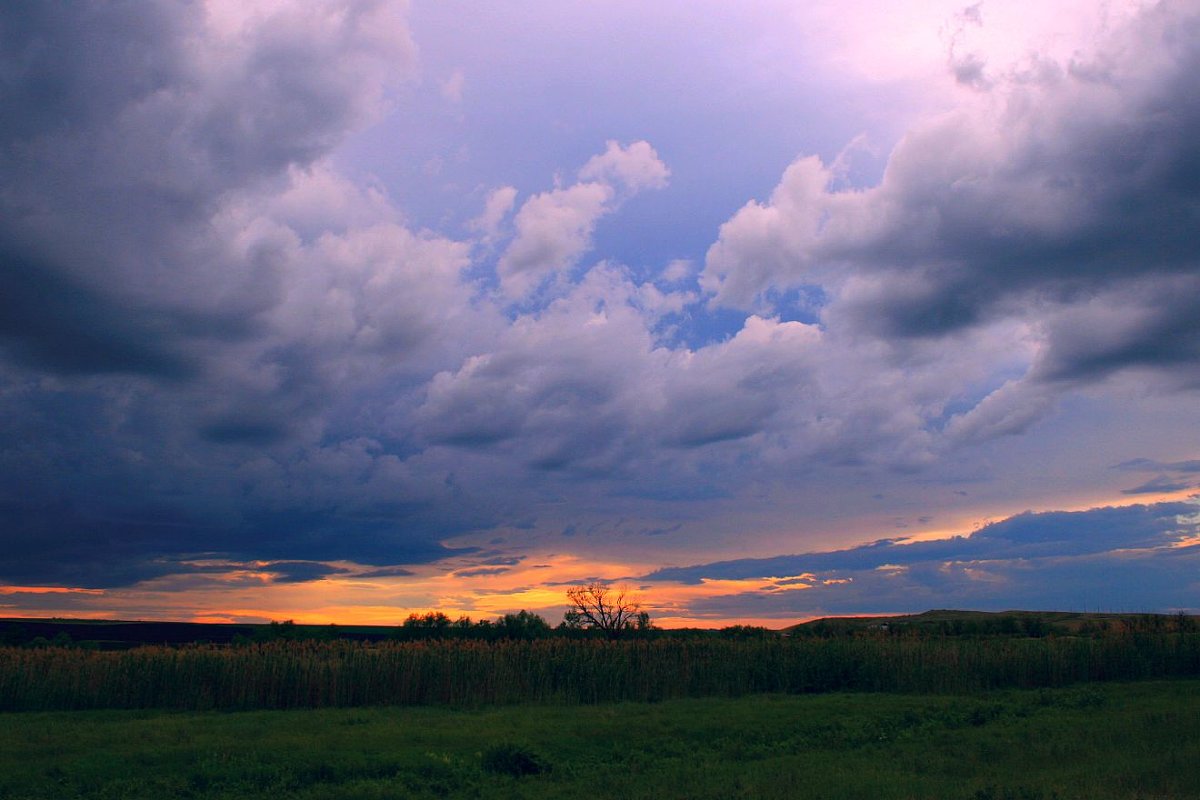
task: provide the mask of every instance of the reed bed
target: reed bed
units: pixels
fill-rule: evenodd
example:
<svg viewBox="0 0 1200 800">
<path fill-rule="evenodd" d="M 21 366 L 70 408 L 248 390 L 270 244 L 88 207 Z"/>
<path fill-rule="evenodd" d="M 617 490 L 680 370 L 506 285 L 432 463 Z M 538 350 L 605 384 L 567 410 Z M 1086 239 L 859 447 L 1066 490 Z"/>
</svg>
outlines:
<svg viewBox="0 0 1200 800">
<path fill-rule="evenodd" d="M 38 649 L 0 648 L 0 710 L 147 709 L 224 710 L 406 705 L 482 706 L 525 703 L 578 704 L 698 697 L 730 697 L 756 693 L 807 693 L 837 691 L 948 693 L 1004 688 L 1056 687 L 1078 682 L 1200 676 L 1200 633 L 1114 635 L 1106 637 L 992 638 L 857 638 L 826 640 L 767 639 L 742 641 L 662 638 L 637 642 L 558 639 L 489 642 L 451 641 L 367 643 L 343 641 L 280 641 L 241 647 L 204 646 L 144 647 L 118 652 L 53 647 Z"/>
</svg>

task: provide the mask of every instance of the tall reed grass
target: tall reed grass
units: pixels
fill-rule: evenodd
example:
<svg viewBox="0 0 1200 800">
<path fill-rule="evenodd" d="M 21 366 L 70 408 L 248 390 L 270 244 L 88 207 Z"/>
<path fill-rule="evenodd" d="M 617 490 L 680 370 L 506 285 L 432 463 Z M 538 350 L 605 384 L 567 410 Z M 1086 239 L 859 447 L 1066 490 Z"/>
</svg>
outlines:
<svg viewBox="0 0 1200 800">
<path fill-rule="evenodd" d="M 275 642 L 242 647 L 144 647 L 118 652 L 53 647 L 41 649 L 0 648 L 0 710 L 57 710 L 113 708 L 222 709 L 270 709 L 389 705 L 482 705 L 528 703 L 590 703 L 751 694 L 842 691 L 967 692 L 981 689 L 1051 687 L 1086 681 L 1200 676 L 1200 633 L 1174 633 L 1052 638 L 857 638 L 822 640 L 765 639 L 761 640 L 671 639 L 615 642 L 561 639 L 492 642 L 450 641 L 369 643 L 353 642 Z"/>
</svg>

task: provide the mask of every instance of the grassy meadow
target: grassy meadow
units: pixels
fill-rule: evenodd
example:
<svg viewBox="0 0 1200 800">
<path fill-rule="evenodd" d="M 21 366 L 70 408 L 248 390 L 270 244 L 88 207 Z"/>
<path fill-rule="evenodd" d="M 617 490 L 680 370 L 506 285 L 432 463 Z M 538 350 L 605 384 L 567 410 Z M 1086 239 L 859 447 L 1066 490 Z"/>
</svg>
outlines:
<svg viewBox="0 0 1200 800">
<path fill-rule="evenodd" d="M 560 798 L 586 793 L 618 798 L 961 798 L 965 800 L 1200 799 L 1200 632 L 1192 618 L 1144 616 L 1113 621 L 943 613 L 892 620 L 846 620 L 798 627 L 786 635 L 741 626 L 721 632 L 665 632 L 619 640 L 537 633 L 530 638 L 451 638 L 411 629 L 390 640 L 351 640 L 274 624 L 258 639 L 103 649 L 55 635 L 0 647 L 0 800 L 95 798 Z"/>
<path fill-rule="evenodd" d="M 488 708 L 394 707 L 238 712 L 91 711 L 0 714 L 0 796 L 10 800 L 152 798 L 556 798 L 590 796 L 626 798 L 941 798 L 969 800 L 1109 800 L 1200 798 L 1200 680 L 1110 683 L 1061 688 L 929 695 L 885 694 L 768 695 L 577 706 L 531 704 Z"/>
</svg>

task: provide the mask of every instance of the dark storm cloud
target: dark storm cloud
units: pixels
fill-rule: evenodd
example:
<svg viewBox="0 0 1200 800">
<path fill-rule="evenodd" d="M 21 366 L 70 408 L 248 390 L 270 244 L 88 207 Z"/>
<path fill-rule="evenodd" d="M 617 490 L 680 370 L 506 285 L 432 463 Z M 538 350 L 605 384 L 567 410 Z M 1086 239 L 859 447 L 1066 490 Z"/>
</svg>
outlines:
<svg viewBox="0 0 1200 800">
<path fill-rule="evenodd" d="M 817 584 L 805 589 L 748 593 L 706 598 L 694 602 L 689 610 L 701 617 L 758 616 L 780 618 L 782 624 L 812 616 L 919 612 L 934 608 L 956 608 L 997 611 L 1012 610 L 1070 610 L 1110 612 L 1159 612 L 1197 609 L 1195 576 L 1200 568 L 1200 547 L 1191 547 L 1127 555 L 1091 556 L 1058 561 L 1047 559 L 1030 563 L 1012 562 L 954 564 L 949 566 L 917 565 L 900 572 L 892 570 L 853 574 L 849 583 Z"/>
<path fill-rule="evenodd" d="M 396 566 L 389 566 L 360 573 L 355 577 L 362 578 L 403 577 L 411 576 L 415 573 L 407 568 Z"/>
<path fill-rule="evenodd" d="M 1149 282 L 1063 312 L 1048 324 L 1049 350 L 1036 368 L 1035 377 L 1050 381 L 1087 381 L 1102 377 L 1129 366 L 1154 369 L 1168 375 L 1184 388 L 1200 388 L 1200 299 L 1200 277 Z"/>
<path fill-rule="evenodd" d="M 267 445 L 278 442 L 286 437 L 288 430 L 287 426 L 278 419 L 264 419 L 260 414 L 251 414 L 245 417 L 226 417 L 205 425 L 200 430 L 201 436 L 208 441 L 219 444 Z"/>
<path fill-rule="evenodd" d="M 366 573 L 365 578 L 411 574 L 397 564 L 418 565 L 475 553 L 475 548 L 448 548 L 437 541 L 447 526 L 397 515 L 387 520 L 335 515 L 309 510 L 270 513 L 255 511 L 233 520 L 211 514 L 189 513 L 164 505 L 123 510 L 17 506 L 0 507 L 5 523 L 5 547 L 0 554 L 0 581 L 20 585 L 46 585 L 91 588 L 116 588 L 167 575 L 214 571 L 215 567 L 194 565 L 188 559 L 216 559 L 246 565 L 257 559 L 269 559 L 266 566 L 245 567 L 275 573 L 279 582 L 301 582 L 347 572 L 323 562 L 346 558 L 383 568 Z"/>
<path fill-rule="evenodd" d="M 277 583 L 299 583 L 320 580 L 331 575 L 345 574 L 349 570 L 320 562 L 302 561 L 278 561 L 264 564 L 257 568 L 272 575 L 273 581 Z"/>
<path fill-rule="evenodd" d="M 1024 513 L 986 526 L 968 536 L 907 544 L 890 538 L 847 550 L 729 561 L 697 566 L 665 568 L 644 576 L 648 579 L 696 583 L 706 578 L 737 579 L 791 576 L 812 573 L 825 577 L 875 570 L 892 565 L 903 567 L 939 565 L 944 562 L 985 561 L 1092 556 L 1125 549 L 1165 547 L 1183 538 L 1180 528 L 1195 527 L 1195 523 L 1181 524 L 1178 517 L 1196 514 L 1196 506 L 1186 503 L 1168 503 L 1145 506 L 1138 505 L 1077 512 Z"/>
<path fill-rule="evenodd" d="M 101 293 L 31 260 L 30 254 L 12 250 L 0 243 L 0 341 L 21 363 L 69 374 L 101 372 L 146 374 L 166 379 L 178 379 L 192 376 L 197 371 L 193 359 L 171 347 L 175 326 L 163 315 L 118 308 Z M 0 222 L 0 237 L 4 226 Z"/>
<path fill-rule="evenodd" d="M 334 435 L 361 427 L 361 375 L 380 376 L 379 358 L 398 363 L 441 326 L 464 259 L 462 246 L 385 225 L 391 212 L 321 167 L 320 158 L 377 110 L 386 84 L 409 73 L 413 45 L 393 4 L 331 0 L 272 8 L 215 10 L 200 3 L 40 3 L 11 6 L 0 19 L 0 352 L 0 412 L 15 423 L 0 429 L 0 502 L 4 522 L 0 578 L 14 583 L 109 587 L 195 570 L 188 557 L 271 562 L 283 582 L 339 573 L 322 562 L 349 558 L 394 570 L 466 552 L 442 546 L 441 538 L 479 523 L 479 515 L 436 505 L 452 489 L 409 468 L 374 440 Z M 288 226 L 289 216 L 324 219 L 337 235 L 317 236 L 307 225 Z"/>
<path fill-rule="evenodd" d="M 773 288 L 817 282 L 841 286 L 824 318 L 827 323 L 890 338 L 941 338 L 1000 318 L 1028 318 L 1044 326 L 1047 346 L 1031 377 L 1045 381 L 1092 381 L 1129 367 L 1150 367 L 1193 389 L 1200 378 L 1200 279 L 1194 232 L 1200 228 L 1200 17 L 1193 3 L 1165 2 L 1150 8 L 1093 53 L 1063 65 L 1035 59 L 993 86 L 980 87 L 971 61 L 964 63 L 971 83 L 986 91 L 978 108 L 956 112 L 912 130 L 893 150 L 881 184 L 864 192 L 831 192 L 832 173 L 814 159 L 801 159 L 789 168 L 768 204 L 751 203 L 727 223 L 707 257 L 706 280 L 719 302 L 747 305 Z"/>
<path fill-rule="evenodd" d="M 259 302 L 251 291 L 221 298 L 230 281 L 246 289 L 261 281 L 257 275 L 211 274 L 206 289 L 183 276 L 221 255 L 207 228 L 213 201 L 224 192 L 248 185 L 317 150 L 292 146 L 311 124 L 236 136 L 256 153 L 237 157 L 220 143 L 230 132 L 213 121 L 250 103 L 272 100 L 251 88 L 279 86 L 278 80 L 227 87 L 216 86 L 190 51 L 190 39 L 205 37 L 205 12 L 201 4 L 163 3 L 151 7 L 91 2 L 23 4 L 6 10 L 0 25 L 0 98 L 6 110 L 0 129 L 0 170 L 7 188 L 0 200 L 0 282 L 5 307 L 3 334 L 20 358 L 41 368 L 72 373 L 134 372 L 178 375 L 187 359 L 181 340 L 189 324 L 213 334 L 226 318 L 213 301 L 224 298 L 249 311 Z"/>
<path fill-rule="evenodd" d="M 1196 571 L 1200 564 L 1200 545 L 1176 546 L 1200 531 L 1194 504 L 1168 504 L 1020 515 L 987 526 L 964 538 L 907 544 L 886 540 L 844 551 L 722 562 L 692 567 L 662 569 L 644 578 L 694 583 L 704 579 L 761 579 L 760 591 L 703 598 L 689 608 L 699 616 L 770 616 L 904 612 L 949 607 L 1000 610 L 1015 608 L 1133 611 L 1196 607 Z"/>
<path fill-rule="evenodd" d="M 174 561 L 169 555 L 186 551 L 187 543 L 201 538 L 202 526 L 168 509 L 157 509 L 145 515 L 116 514 L 96 516 L 68 507 L 45 507 L 5 504 L 0 510 L 4 520 L 4 546 L 0 551 L 0 581 L 21 585 L 40 585 L 109 588 L 129 585 L 175 572 L 187 572 L 191 569 Z"/>
</svg>

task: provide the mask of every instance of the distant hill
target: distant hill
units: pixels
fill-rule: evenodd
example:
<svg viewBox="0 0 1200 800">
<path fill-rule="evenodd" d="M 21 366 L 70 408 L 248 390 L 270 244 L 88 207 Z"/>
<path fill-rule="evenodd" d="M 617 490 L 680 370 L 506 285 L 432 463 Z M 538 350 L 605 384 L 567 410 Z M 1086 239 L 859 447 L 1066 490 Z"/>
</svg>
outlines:
<svg viewBox="0 0 1200 800">
<path fill-rule="evenodd" d="M 938 609 L 910 615 L 859 617 L 831 617 L 812 620 L 785 628 L 782 632 L 794 636 L 832 636 L 885 631 L 895 633 L 909 632 L 933 635 L 1081 635 L 1116 630 L 1168 630 L 1181 626 L 1191 630 L 1200 629 L 1200 617 L 1192 616 L 1153 614 L 1034 611 L 1013 610 L 993 612 Z"/>
</svg>

